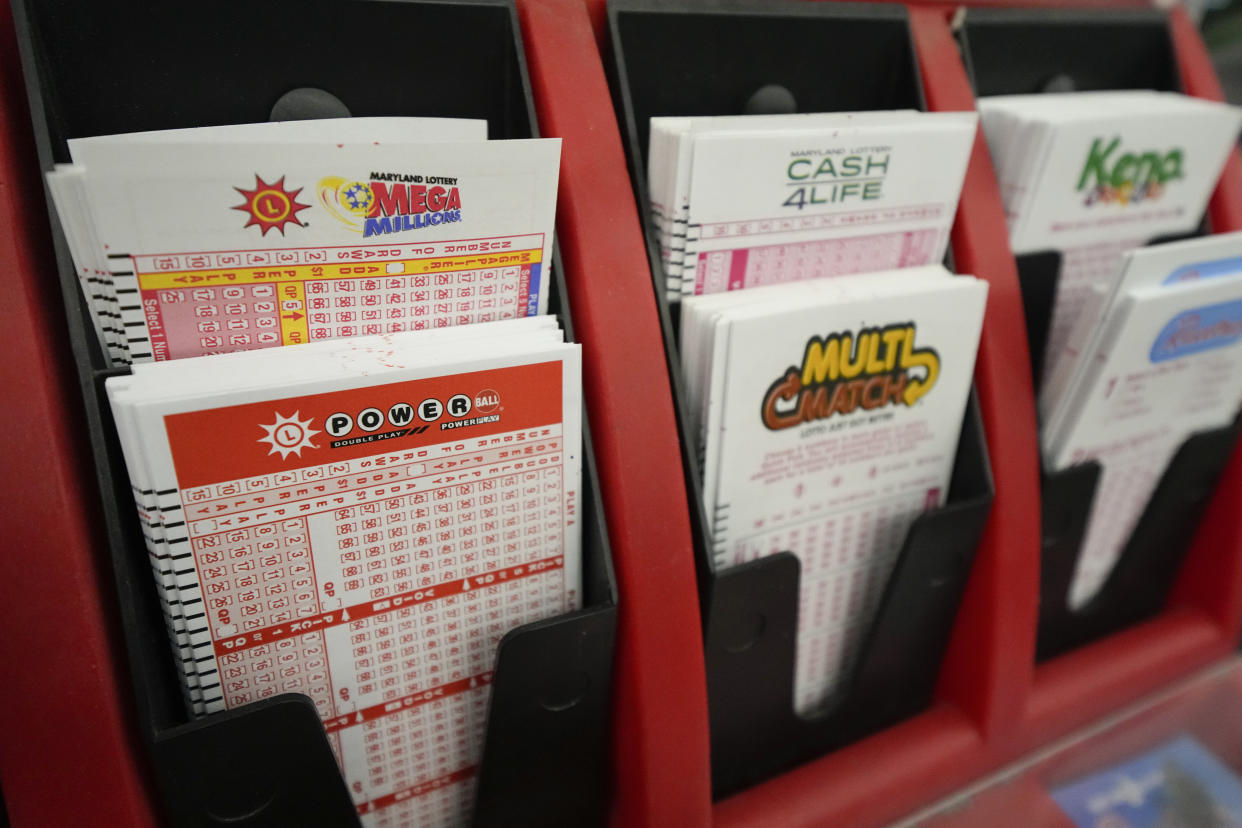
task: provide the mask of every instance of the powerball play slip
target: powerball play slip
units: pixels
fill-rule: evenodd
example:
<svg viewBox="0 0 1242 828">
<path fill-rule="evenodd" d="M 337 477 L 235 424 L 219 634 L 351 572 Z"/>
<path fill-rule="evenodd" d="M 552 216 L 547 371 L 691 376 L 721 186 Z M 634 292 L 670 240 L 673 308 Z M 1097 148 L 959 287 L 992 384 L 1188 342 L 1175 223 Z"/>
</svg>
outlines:
<svg viewBox="0 0 1242 828">
<path fill-rule="evenodd" d="M 115 362 L 157 361 L 345 337 L 428 329 L 546 313 L 560 139 L 457 142 L 306 142 L 290 144 L 185 140 L 174 142 L 84 140 L 72 144 L 78 184 L 104 275 L 115 295 L 115 325 L 123 339 L 109 349 Z"/>
<path fill-rule="evenodd" d="M 500 637 L 523 624 L 573 611 L 580 605 L 581 396 L 579 346 L 564 343 L 551 317 L 436 330 L 149 365 L 109 382 L 108 390 L 175 647 L 179 648 L 190 710 L 208 714 L 287 692 L 306 693 L 320 713 L 347 785 L 367 827 L 458 826 L 468 820 L 483 742 L 493 666 Z"/>
</svg>

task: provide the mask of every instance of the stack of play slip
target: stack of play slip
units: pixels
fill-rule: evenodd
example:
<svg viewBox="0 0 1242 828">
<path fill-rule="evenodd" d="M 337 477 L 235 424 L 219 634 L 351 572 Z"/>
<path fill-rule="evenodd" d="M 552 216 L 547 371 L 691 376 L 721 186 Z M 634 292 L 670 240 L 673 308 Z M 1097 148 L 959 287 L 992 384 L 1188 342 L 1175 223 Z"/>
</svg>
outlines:
<svg viewBox="0 0 1242 828">
<path fill-rule="evenodd" d="M 969 391 L 986 296 L 986 284 L 972 277 L 954 277 L 939 265 L 688 298 L 683 304 L 683 363 L 688 401 L 701 439 L 705 507 L 710 518 L 713 556 L 719 569 L 791 549 L 802 562 L 795 695 L 796 709 L 807 714 L 823 708 L 847 677 L 912 521 L 921 513 L 944 504 Z"/>
<path fill-rule="evenodd" d="M 975 113 L 874 112 L 730 117 L 652 118 L 648 165 L 653 231 L 659 239 L 670 302 L 689 296 L 822 277 L 936 263 L 943 258 L 976 128 Z"/>
<path fill-rule="evenodd" d="M 1115 278 L 1124 252 L 1161 236 L 1188 233 L 1197 228 L 1226 158 L 1234 148 L 1242 119 L 1242 109 L 1176 94 L 1147 91 L 1121 91 L 987 97 L 977 103 L 1000 184 L 1015 254 L 1058 249 L 1063 256 L 1046 353 L 1058 354 L 1074 326 L 1077 310 L 1095 285 Z M 1054 369 L 1051 360 L 1045 360 L 1045 379 Z"/>
<path fill-rule="evenodd" d="M 454 119 L 372 118 L 246 125 L 76 139 L 68 143 L 73 162 L 48 173 L 49 188 L 102 344 L 114 363 L 155 361 L 352 336 L 389 333 L 519 317 L 545 312 L 559 163 L 560 139 L 486 141 L 486 122 Z"/>
<path fill-rule="evenodd" d="M 1088 460 L 1097 460 L 1103 467 L 1069 598 L 1072 608 L 1086 605 L 1106 581 L 1169 463 L 1183 442 L 1196 432 L 1227 426 L 1234 418 L 1242 401 L 1242 232 L 1132 250 L 1125 256 L 1120 278 L 1093 292 L 1067 344 L 1061 365 L 1067 372 L 1055 375 L 1041 436 L 1046 467 L 1057 470 Z"/>
<path fill-rule="evenodd" d="M 358 808 L 391 826 L 459 825 L 468 817 L 497 643 L 513 627 L 576 609 L 580 602 L 581 383 L 579 346 L 565 343 L 553 316 L 347 340 L 135 366 L 132 374 L 106 383 L 191 712 L 212 713 L 285 692 L 303 692 L 315 702 Z"/>
</svg>

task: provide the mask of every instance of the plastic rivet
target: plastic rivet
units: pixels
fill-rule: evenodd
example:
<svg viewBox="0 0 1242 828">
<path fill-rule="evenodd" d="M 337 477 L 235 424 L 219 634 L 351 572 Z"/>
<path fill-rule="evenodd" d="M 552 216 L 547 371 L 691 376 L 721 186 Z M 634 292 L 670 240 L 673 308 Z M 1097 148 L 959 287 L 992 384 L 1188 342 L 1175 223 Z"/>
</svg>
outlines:
<svg viewBox="0 0 1242 828">
<path fill-rule="evenodd" d="M 768 84 L 753 92 L 743 108 L 743 113 L 749 115 L 784 114 L 797 113 L 797 103 L 793 94 L 784 86 L 777 84 Z"/>
<path fill-rule="evenodd" d="M 554 687 L 548 688 L 539 694 L 538 700 L 541 707 L 550 712 L 560 712 L 576 706 L 584 697 L 590 685 L 590 676 L 584 672 L 579 672 L 566 679 L 564 683 Z"/>
<path fill-rule="evenodd" d="M 731 653 L 739 653 L 744 652 L 754 646 L 763 636 L 766 626 L 766 617 L 758 613 L 753 613 L 747 618 L 742 618 L 737 620 L 733 634 L 724 646 L 725 650 Z"/>
<path fill-rule="evenodd" d="M 274 104 L 269 115 L 269 120 L 276 121 L 306 120 L 332 118 L 347 118 L 352 116 L 349 108 L 336 96 L 324 90 L 310 87 L 303 87 L 290 90 L 281 96 Z"/>
<path fill-rule="evenodd" d="M 277 799 L 274 791 L 263 795 L 262 801 L 257 804 L 245 804 L 234 802 L 226 804 L 214 803 L 205 807 L 206 815 L 214 822 L 221 825 L 232 825 L 250 821 L 264 812 Z M 246 791 L 239 789 L 243 786 L 238 786 L 231 795 L 238 798 L 245 798 Z"/>
<path fill-rule="evenodd" d="M 1062 73 L 1053 76 L 1045 81 L 1040 88 L 1039 91 L 1043 93 L 1064 93 L 1077 91 L 1076 85 L 1073 79 L 1068 75 Z"/>
</svg>

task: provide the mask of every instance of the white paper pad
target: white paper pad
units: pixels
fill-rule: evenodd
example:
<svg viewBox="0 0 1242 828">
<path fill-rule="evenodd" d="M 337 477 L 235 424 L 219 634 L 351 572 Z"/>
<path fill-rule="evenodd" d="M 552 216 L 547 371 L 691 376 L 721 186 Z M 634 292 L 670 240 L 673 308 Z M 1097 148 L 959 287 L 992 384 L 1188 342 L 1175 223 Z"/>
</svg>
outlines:
<svg viewBox="0 0 1242 828">
<path fill-rule="evenodd" d="M 350 119 L 346 121 L 264 124 L 72 140 L 74 164 L 49 174 L 49 181 L 102 341 L 114 363 L 155 361 L 343 337 L 417 330 L 534 315 L 546 311 L 559 159 L 559 139 L 486 141 L 484 122 L 449 119 Z"/>
<path fill-rule="evenodd" d="M 689 399 L 702 430 L 705 499 L 716 567 L 725 568 L 788 549 L 802 561 L 795 708 L 805 714 L 824 709 L 847 680 L 911 522 L 922 512 L 944 504 L 970 387 L 987 285 L 971 277 L 952 278 L 938 266 L 787 285 L 685 300 L 683 308 L 683 341 Z"/>
<path fill-rule="evenodd" d="M 1237 414 L 1242 392 L 1242 232 L 1135 250 L 1127 256 L 1122 277 L 1090 309 L 1072 340 L 1073 366 L 1043 424 L 1041 438 L 1046 466 L 1057 470 L 1088 460 L 1100 461 L 1102 472 L 1069 598 L 1071 607 L 1082 607 L 1094 597 L 1113 569 L 1171 459 L 1183 442 L 1196 432 L 1227 426 Z"/>
<path fill-rule="evenodd" d="M 943 258 L 977 122 L 974 113 L 894 112 L 703 118 L 652 118 L 648 173 L 653 217 L 665 264 L 669 299 L 785 282 L 933 263 Z"/>
<path fill-rule="evenodd" d="M 345 778 L 367 826 L 443 826 L 464 824 L 469 815 L 497 643 L 513 627 L 576 609 L 580 605 L 581 405 L 579 347 L 563 343 L 554 319 L 545 317 L 442 330 L 363 338 L 138 366 L 133 376 L 109 379 L 108 391 L 192 711 L 210 713 L 287 691 L 307 693 L 320 711 Z"/>
</svg>

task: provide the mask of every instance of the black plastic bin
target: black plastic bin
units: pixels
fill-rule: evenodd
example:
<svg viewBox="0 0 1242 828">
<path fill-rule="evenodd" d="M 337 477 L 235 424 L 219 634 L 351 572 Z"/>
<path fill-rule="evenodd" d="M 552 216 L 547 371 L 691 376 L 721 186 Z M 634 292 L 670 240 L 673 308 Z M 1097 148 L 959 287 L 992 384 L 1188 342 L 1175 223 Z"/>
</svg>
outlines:
<svg viewBox="0 0 1242 828">
<path fill-rule="evenodd" d="M 994 493 L 977 407 L 973 399 L 967 409 L 947 506 L 922 515 L 911 528 L 848 687 L 832 710 L 811 720 L 793 712 L 793 684 L 800 562 L 789 551 L 718 572 L 711 559 L 708 523 L 687 418 L 676 340 L 676 324 L 667 301 L 657 241 L 646 221 L 649 205 L 645 162 L 651 116 L 734 115 L 767 112 L 822 112 L 926 108 L 906 12 L 902 5 L 786 2 L 659 2 L 655 0 L 610 0 L 609 9 L 614 90 L 647 243 L 678 419 L 697 556 L 704 627 L 714 796 L 718 799 L 927 709 Z"/>
<path fill-rule="evenodd" d="M 100 134 L 352 114 L 484 118 L 492 139 L 537 136 L 521 36 L 513 0 L 406 1 L 358 0 L 267 0 L 246 4 L 88 3 L 81 0 L 25 1 L 14 5 L 41 167 L 68 161 L 67 138 Z M 310 699 L 293 693 L 199 719 L 186 712 L 102 382 L 128 370 L 109 365 L 93 334 L 59 224 L 52 216 L 59 268 L 94 453 L 129 665 L 134 709 L 170 822 L 184 826 L 350 825 L 358 819 Z M 605 821 L 607 749 L 617 599 L 589 435 L 584 451 L 584 610 L 514 629 L 500 642 L 474 816 L 475 825 L 598 824 Z M 559 263 L 554 255 L 550 308 L 573 336 Z M 320 90 L 325 96 L 285 96 L 295 89 Z"/>
<path fill-rule="evenodd" d="M 1239 428 L 1233 425 L 1189 437 L 1171 462 L 1107 581 L 1086 605 L 1075 610 L 1068 606 L 1068 593 L 1092 509 L 1101 466 L 1095 460 L 1059 471 L 1043 470 L 1041 478 L 1041 579 L 1037 658 L 1043 661 L 1155 616 L 1163 608 L 1199 520 L 1236 441 Z M 1153 9 L 1103 10 L 1061 9 L 969 9 L 963 16 L 957 32 L 963 58 L 977 96 L 1050 92 L 1137 89 L 1183 91 L 1165 11 Z M 1037 391 L 1062 257 L 1055 250 L 1017 256 L 1031 355 L 1032 374 Z M 1209 232 L 1204 225 L 1195 236 Z"/>
</svg>

